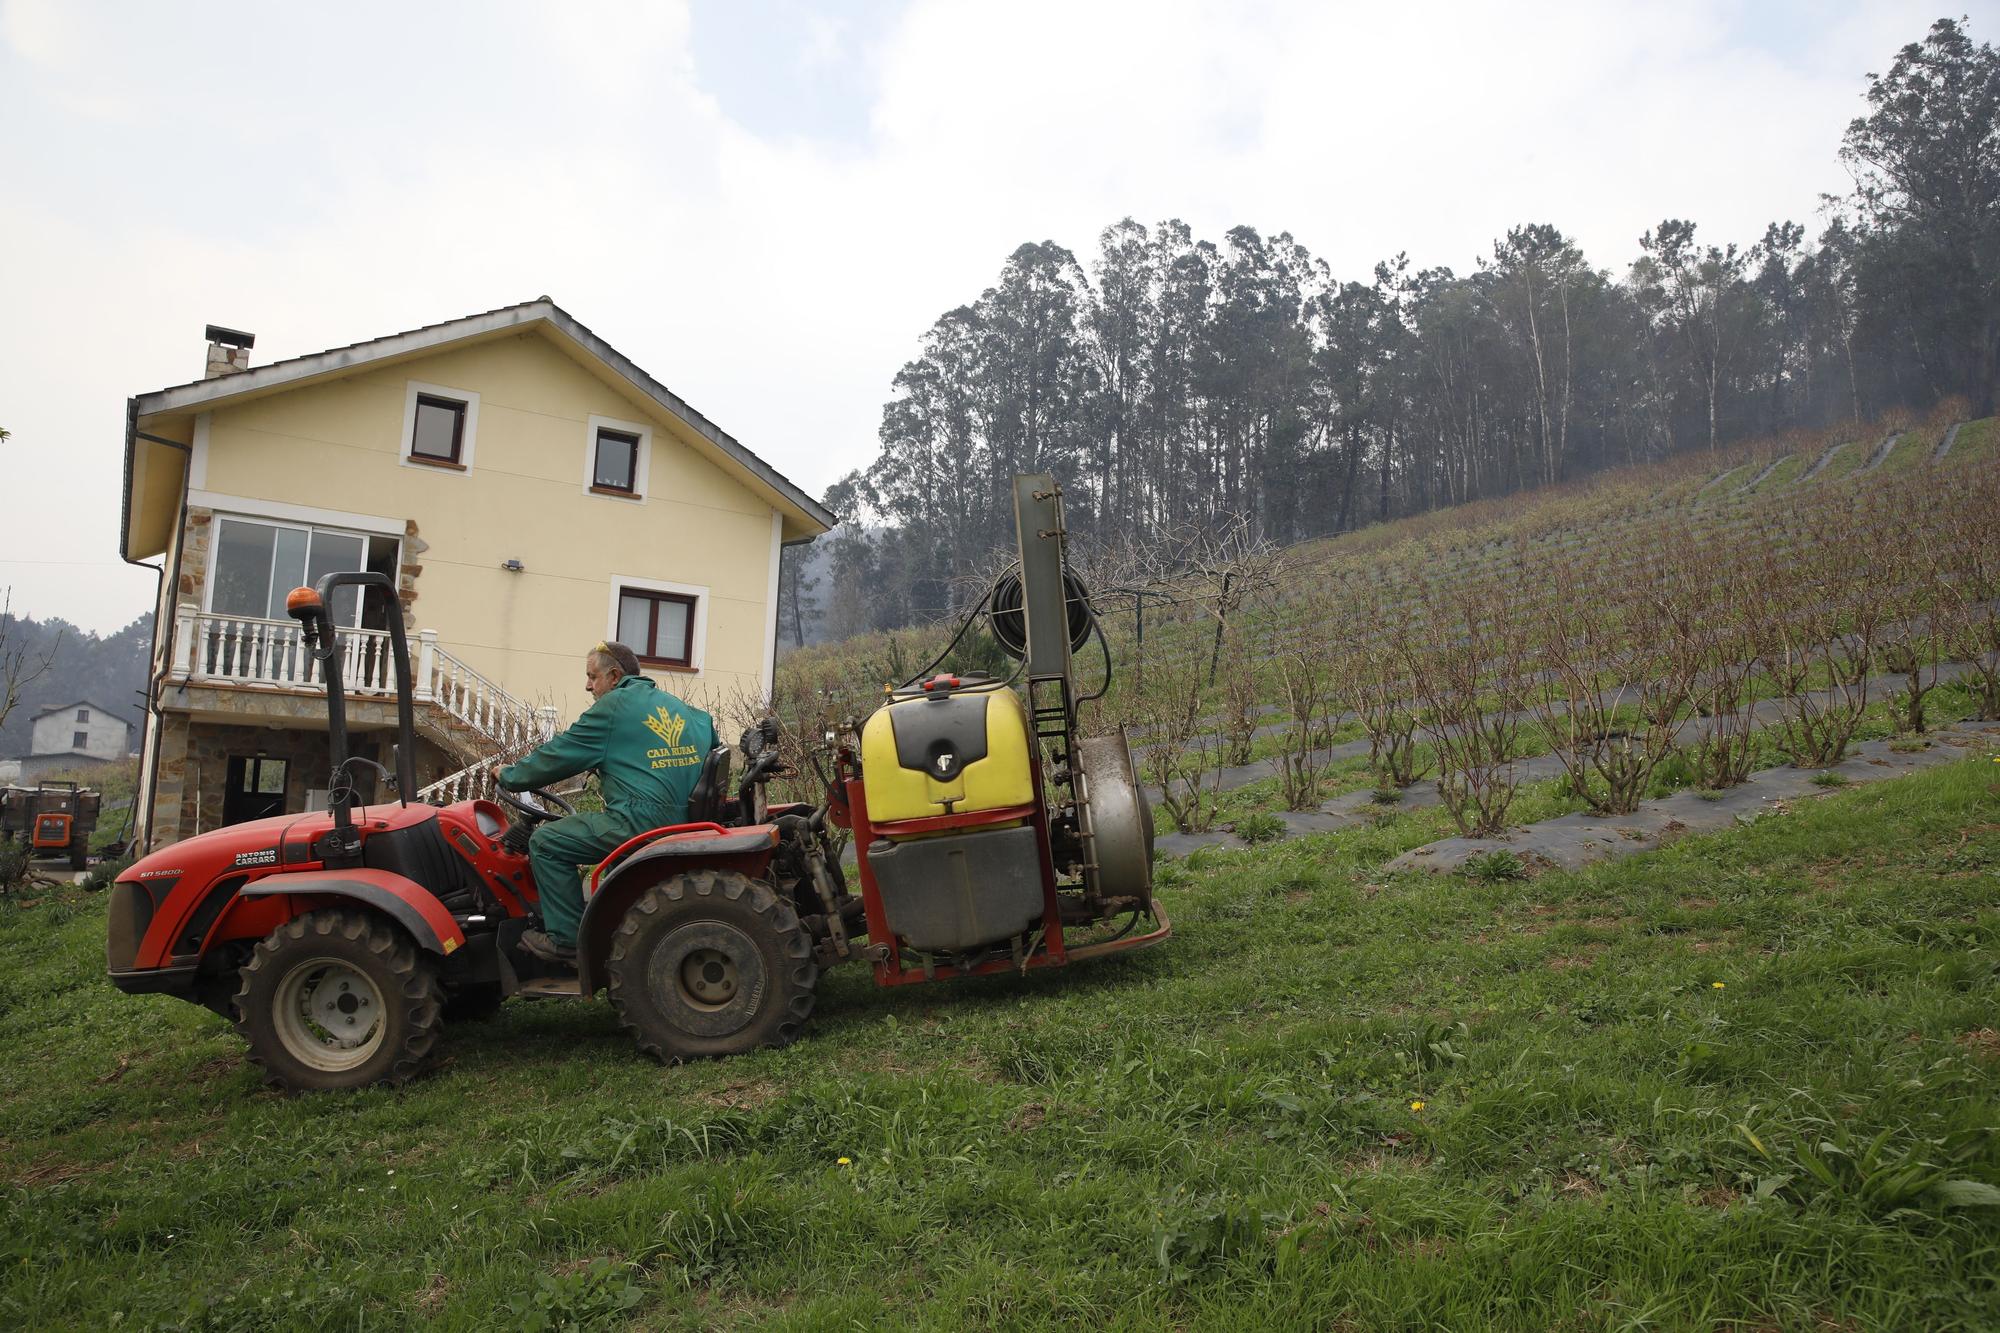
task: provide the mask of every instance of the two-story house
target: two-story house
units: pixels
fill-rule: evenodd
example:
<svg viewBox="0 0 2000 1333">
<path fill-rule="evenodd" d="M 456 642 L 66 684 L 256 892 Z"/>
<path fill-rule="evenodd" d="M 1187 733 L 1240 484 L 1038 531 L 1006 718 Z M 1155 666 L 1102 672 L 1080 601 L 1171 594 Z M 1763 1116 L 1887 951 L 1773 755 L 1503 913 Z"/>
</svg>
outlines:
<svg viewBox="0 0 2000 1333">
<path fill-rule="evenodd" d="M 780 550 L 828 531 L 835 516 L 546 298 L 253 369 L 249 335 L 211 327 L 207 378 L 128 400 L 122 553 L 131 562 L 160 561 L 151 704 L 142 751 L 140 791 L 144 845 L 157 846 L 227 822 L 316 807 L 327 799 L 325 708 L 316 670 L 283 606 L 287 591 L 335 570 L 370 569 L 393 575 L 398 595 L 343 596 L 334 603 L 357 750 L 389 763 L 395 712 L 387 626 L 399 614 L 410 638 L 424 795 L 454 799 L 477 790 L 486 761 L 517 755 L 587 706 L 582 656 L 602 639 L 629 643 L 657 681 L 724 719 L 748 714 L 769 697 L 774 667 Z"/>
<path fill-rule="evenodd" d="M 45 774 L 124 760 L 130 755 L 131 723 L 115 711 L 84 698 L 40 709 L 32 716 L 30 752 L 18 762 L 18 777 L 31 781 Z"/>
</svg>

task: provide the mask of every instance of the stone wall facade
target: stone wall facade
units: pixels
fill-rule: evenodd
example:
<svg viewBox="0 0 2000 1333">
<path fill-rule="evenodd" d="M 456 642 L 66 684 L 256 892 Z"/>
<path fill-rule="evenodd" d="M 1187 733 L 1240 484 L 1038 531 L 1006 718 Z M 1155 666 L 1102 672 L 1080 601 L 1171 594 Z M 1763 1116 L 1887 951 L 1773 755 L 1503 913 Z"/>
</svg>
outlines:
<svg viewBox="0 0 2000 1333">
<path fill-rule="evenodd" d="M 165 708 L 159 716 L 160 750 L 152 813 L 152 847 L 156 848 L 223 826 L 230 758 L 258 755 L 287 761 L 286 813 L 304 812 L 308 791 L 325 787 L 330 779 L 330 757 L 324 697 L 317 694 L 169 688 L 183 706 Z M 350 751 L 393 769 L 394 721 L 394 707 L 377 701 L 349 700 Z M 461 767 L 453 755 L 427 737 L 418 736 L 415 759 L 419 787 Z M 386 787 L 378 786 L 371 771 L 355 773 L 363 800 L 394 799 Z M 196 717 L 190 709 L 237 712 L 242 722 L 220 722 Z M 269 717 L 307 723 L 303 726 L 272 725 Z"/>
</svg>

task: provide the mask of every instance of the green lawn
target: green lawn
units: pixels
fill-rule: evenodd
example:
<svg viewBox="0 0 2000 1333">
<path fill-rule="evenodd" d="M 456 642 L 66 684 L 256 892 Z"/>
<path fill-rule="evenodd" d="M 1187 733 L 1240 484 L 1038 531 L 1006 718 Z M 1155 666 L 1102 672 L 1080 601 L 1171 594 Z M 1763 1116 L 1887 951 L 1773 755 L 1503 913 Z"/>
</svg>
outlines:
<svg viewBox="0 0 2000 1333">
<path fill-rule="evenodd" d="M 1243 852 L 1203 853 L 1163 871 L 1178 936 L 1160 950 L 1062 975 L 876 993 L 856 970 L 833 974 L 807 1038 L 787 1050 L 672 1070 L 642 1061 L 600 1004 L 511 1004 L 495 1022 L 453 1030 L 444 1068 L 403 1092 L 284 1099 L 261 1090 L 222 1021 L 175 1001 L 121 997 L 101 979 L 102 899 L 78 894 L 0 909 L 0 1326 L 256 1328 L 620 1326 L 1414 1328 L 1994 1328 L 2000 1311 L 2000 768 L 1983 758 L 1806 802 L 1790 814 L 1585 873 L 1497 883 L 1380 874 L 1379 866 L 1420 833 L 1412 820 Z"/>
</svg>

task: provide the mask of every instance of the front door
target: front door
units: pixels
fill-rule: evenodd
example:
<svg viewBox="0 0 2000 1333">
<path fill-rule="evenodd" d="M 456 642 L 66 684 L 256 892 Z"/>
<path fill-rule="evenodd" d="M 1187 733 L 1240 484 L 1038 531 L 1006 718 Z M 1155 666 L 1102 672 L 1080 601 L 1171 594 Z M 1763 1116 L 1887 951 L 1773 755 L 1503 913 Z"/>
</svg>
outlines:
<svg viewBox="0 0 2000 1333">
<path fill-rule="evenodd" d="M 228 782 L 223 811 L 223 824 L 233 824 L 286 813 L 287 760 L 258 756 L 230 756 L 228 763 Z"/>
</svg>

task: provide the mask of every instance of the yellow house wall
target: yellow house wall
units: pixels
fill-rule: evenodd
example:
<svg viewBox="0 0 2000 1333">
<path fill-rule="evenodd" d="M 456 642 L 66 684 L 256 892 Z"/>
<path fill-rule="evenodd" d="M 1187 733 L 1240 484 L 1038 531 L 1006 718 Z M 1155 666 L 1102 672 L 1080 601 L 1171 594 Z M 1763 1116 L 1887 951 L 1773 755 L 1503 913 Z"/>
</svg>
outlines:
<svg viewBox="0 0 2000 1333">
<path fill-rule="evenodd" d="M 530 704 L 554 703 L 568 719 L 588 705 L 581 658 L 609 629 L 612 574 L 707 588 L 705 640 L 697 673 L 647 667 L 656 681 L 712 711 L 762 692 L 768 653 L 775 513 L 772 507 L 700 454 L 667 415 L 615 390 L 537 332 L 527 331 L 212 412 L 194 486 L 223 514 L 231 496 L 414 522 L 424 543 L 410 623 L 437 632 L 440 645 Z M 471 467 L 462 473 L 402 461 L 402 433 L 410 381 L 479 394 Z M 637 501 L 587 494 L 584 485 L 591 415 L 653 426 L 646 499 Z M 523 574 L 500 568 L 510 558 L 524 562 Z"/>
</svg>

